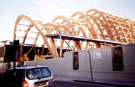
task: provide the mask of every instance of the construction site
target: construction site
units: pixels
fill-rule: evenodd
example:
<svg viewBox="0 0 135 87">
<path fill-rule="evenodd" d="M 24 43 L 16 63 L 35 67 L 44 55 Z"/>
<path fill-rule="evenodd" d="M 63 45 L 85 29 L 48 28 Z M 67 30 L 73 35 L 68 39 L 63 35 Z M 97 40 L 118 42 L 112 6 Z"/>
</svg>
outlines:
<svg viewBox="0 0 135 87">
<path fill-rule="evenodd" d="M 0 47 L 0 73 L 5 72 L 7 69 L 13 66 L 14 57 L 17 64 L 24 61 L 25 65 L 45 65 L 49 67 L 53 71 L 56 76 L 64 76 L 62 75 L 70 76 L 74 76 L 78 77 L 89 78 L 93 81 L 98 79 L 108 81 L 106 80 L 124 81 L 129 82 L 135 85 L 135 28 L 135 21 L 132 21 L 129 19 L 122 18 L 105 12 L 100 11 L 96 9 L 91 9 L 84 13 L 82 12 L 76 12 L 72 14 L 69 18 L 62 16 L 56 16 L 51 22 L 45 23 L 39 20 L 34 20 L 29 17 L 25 15 L 20 15 L 16 20 L 14 27 L 14 41 L 4 45 Z M 8 66 L 10 62 L 11 66 Z"/>
</svg>

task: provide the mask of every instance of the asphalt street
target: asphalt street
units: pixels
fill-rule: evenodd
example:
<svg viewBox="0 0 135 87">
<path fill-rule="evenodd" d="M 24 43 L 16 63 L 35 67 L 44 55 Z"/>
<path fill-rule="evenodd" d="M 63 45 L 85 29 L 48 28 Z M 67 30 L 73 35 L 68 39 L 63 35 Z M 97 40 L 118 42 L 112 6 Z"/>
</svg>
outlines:
<svg viewBox="0 0 135 87">
<path fill-rule="evenodd" d="M 55 86 L 58 87 L 120 87 L 118 86 L 111 86 L 107 85 L 93 84 L 80 82 L 76 82 L 70 81 L 72 82 L 66 81 L 60 81 L 56 80 L 55 82 Z M 1 83 L 1 79 L 0 81 Z M 1 87 L 1 86 L 0 85 L 0 87 Z"/>
<path fill-rule="evenodd" d="M 106 85 L 106 86 L 105 85 L 101 85 L 91 84 L 78 82 L 71 82 L 61 81 L 57 81 L 55 82 L 56 86 L 57 87 L 115 87 L 117 86 L 110 86 Z"/>
</svg>

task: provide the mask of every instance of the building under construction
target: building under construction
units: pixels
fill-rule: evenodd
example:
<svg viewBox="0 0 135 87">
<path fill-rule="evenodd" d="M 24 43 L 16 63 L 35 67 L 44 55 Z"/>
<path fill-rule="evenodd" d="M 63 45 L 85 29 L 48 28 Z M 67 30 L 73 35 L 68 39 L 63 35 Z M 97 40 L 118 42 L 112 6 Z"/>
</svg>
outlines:
<svg viewBox="0 0 135 87">
<path fill-rule="evenodd" d="M 47 23 L 43 23 L 43 22 L 38 20 L 34 20 L 29 17 L 25 15 L 20 15 L 16 20 L 14 28 L 14 40 L 19 40 L 20 44 L 20 47 L 18 53 L 19 60 L 25 54 L 30 57 L 29 53 L 33 51 L 32 56 L 34 57 L 35 54 L 40 56 L 49 57 L 56 58 L 64 56 L 64 52 L 69 51 L 74 51 L 87 49 L 92 48 L 98 48 L 106 46 L 111 46 L 128 44 L 133 43 L 135 42 L 135 21 L 130 21 L 132 20 L 122 18 L 117 16 L 94 9 L 91 9 L 84 13 L 82 12 L 76 12 L 72 14 L 69 18 L 62 16 L 56 16 L 52 21 Z M 29 43 L 33 45 L 28 47 L 27 51 L 25 45 Z M 35 50 L 36 44 L 40 44 L 40 50 L 39 48 Z"/>
<path fill-rule="evenodd" d="M 37 43 L 41 43 L 42 49 L 39 55 L 43 55 L 44 49 L 44 48 L 48 48 L 49 53 L 51 57 L 56 58 L 61 57 L 63 54 L 63 48 L 67 49 L 69 51 L 74 51 L 92 48 L 98 48 L 106 46 L 110 46 L 127 44 L 134 43 L 135 41 L 135 21 L 133 21 L 116 16 L 95 9 L 91 9 L 86 12 L 87 13 L 80 12 L 76 12 L 72 14 L 69 18 L 67 18 L 63 16 L 56 16 L 52 21 L 48 23 L 44 23 L 38 20 L 33 20 L 29 17 L 25 15 L 20 15 L 16 20 L 14 28 L 14 40 L 20 40 L 21 47 L 19 52 L 22 54 L 21 52 L 23 49 L 24 44 L 31 42 L 31 44 L 36 45 Z M 61 50 L 56 50 L 59 48 Z"/>
<path fill-rule="evenodd" d="M 73 76 L 77 77 L 82 78 L 81 81 L 87 78 L 91 81 L 97 81 L 106 82 L 111 81 L 118 82 L 122 82 L 126 84 L 129 83 L 133 86 L 135 85 L 135 28 L 135 21 L 133 21 L 116 16 L 103 12 L 99 11 L 95 9 L 91 9 L 86 12 L 87 13 L 77 12 L 71 15 L 71 17 L 67 18 L 63 16 L 58 16 L 51 21 L 53 22 L 48 23 L 44 23 L 37 20 L 33 20 L 27 16 L 21 14 L 17 19 L 15 23 L 14 32 L 14 43 L 0 47 L 0 59 L 4 58 L 4 61 L 7 62 L 10 60 L 12 61 L 11 55 L 15 53 L 11 52 L 16 48 L 18 53 L 16 54 L 18 56 L 17 61 L 21 60 L 26 61 L 25 64 L 29 66 L 34 65 L 38 65 L 47 66 L 53 71 L 54 75 L 61 76 L 68 76 L 73 77 Z M 0 63 L 0 73 L 5 72 L 7 69 L 8 63 Z M 49 60 L 41 60 L 39 59 L 53 58 Z M 17 42 L 16 44 L 16 40 L 20 40 Z M 40 43 L 40 46 L 36 45 Z M 33 61 L 28 61 L 29 60 L 35 60 Z M 15 55 L 13 55 L 13 59 L 14 57 Z"/>
</svg>

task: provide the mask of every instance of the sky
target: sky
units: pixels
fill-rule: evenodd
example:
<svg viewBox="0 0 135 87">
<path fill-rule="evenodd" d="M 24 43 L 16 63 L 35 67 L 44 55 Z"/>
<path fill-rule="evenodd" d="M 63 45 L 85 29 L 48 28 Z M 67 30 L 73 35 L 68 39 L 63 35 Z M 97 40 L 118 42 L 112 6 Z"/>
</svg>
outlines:
<svg viewBox="0 0 135 87">
<path fill-rule="evenodd" d="M 62 15 L 60 16 L 70 17 L 73 13 L 78 12 L 84 12 L 84 13 L 90 9 L 98 9 L 98 10 L 106 12 L 120 17 L 127 18 L 133 21 L 134 19 L 135 21 L 135 0 L 0 0 L 0 41 L 7 40 L 13 41 L 13 37 L 14 27 L 15 22 L 18 16 L 23 14 L 28 16 L 34 20 L 40 20 L 44 22 L 45 23 L 50 22 L 57 16 Z"/>
</svg>

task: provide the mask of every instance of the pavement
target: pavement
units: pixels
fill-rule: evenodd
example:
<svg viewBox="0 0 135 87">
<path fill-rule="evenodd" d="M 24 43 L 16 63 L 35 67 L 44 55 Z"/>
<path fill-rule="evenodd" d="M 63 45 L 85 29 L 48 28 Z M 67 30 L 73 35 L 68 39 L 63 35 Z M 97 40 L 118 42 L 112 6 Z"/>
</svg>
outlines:
<svg viewBox="0 0 135 87">
<path fill-rule="evenodd" d="M 133 81 L 129 80 L 114 80 L 116 81 L 112 80 L 98 79 L 97 77 L 95 80 L 95 77 L 93 81 L 90 80 L 92 79 L 85 77 L 84 79 L 84 77 L 70 76 L 62 75 L 64 76 L 55 76 L 55 80 L 58 81 L 63 81 L 76 82 L 88 83 L 93 84 L 106 85 L 111 86 L 115 86 L 119 87 L 117 86 L 122 87 L 135 87 L 135 79 L 134 81 L 132 80 Z"/>
</svg>

